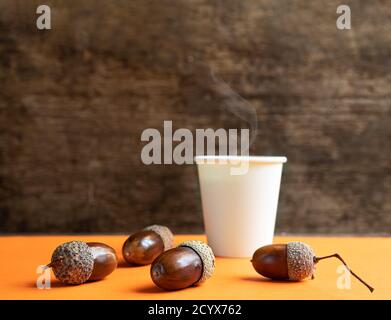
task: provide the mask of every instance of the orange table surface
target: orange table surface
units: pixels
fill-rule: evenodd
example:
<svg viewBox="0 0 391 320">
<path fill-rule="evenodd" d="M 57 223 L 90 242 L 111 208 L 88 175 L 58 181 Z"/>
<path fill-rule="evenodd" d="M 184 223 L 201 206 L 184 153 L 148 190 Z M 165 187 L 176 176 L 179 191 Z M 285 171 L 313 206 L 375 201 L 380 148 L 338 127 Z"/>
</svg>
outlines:
<svg viewBox="0 0 391 320">
<path fill-rule="evenodd" d="M 257 274 L 250 263 L 250 259 L 228 258 L 217 258 L 215 275 L 202 285 L 178 291 L 166 292 L 156 287 L 150 278 L 150 266 L 130 267 L 124 263 L 121 256 L 121 247 L 127 236 L 112 235 L 104 236 L 100 235 L 74 236 L 0 236 L 0 299 L 195 299 L 356 299 L 391 299 L 391 238 L 370 237 L 366 238 L 340 237 L 275 237 L 275 243 L 285 243 L 289 241 L 302 241 L 310 244 L 319 257 L 337 252 L 344 258 L 353 270 L 376 289 L 373 293 L 351 276 L 351 289 L 339 289 L 337 285 L 339 274 L 336 270 L 341 263 L 334 258 L 318 262 L 315 279 L 298 282 L 282 282 L 268 280 Z M 39 276 L 36 272 L 38 266 L 48 263 L 52 252 L 58 244 L 72 240 L 95 241 L 107 243 L 117 250 L 120 262 L 117 270 L 103 280 L 75 286 L 62 285 L 51 275 L 51 289 L 38 289 L 35 282 Z M 180 235 L 175 237 L 175 243 L 190 239 L 206 240 L 203 235 Z"/>
</svg>

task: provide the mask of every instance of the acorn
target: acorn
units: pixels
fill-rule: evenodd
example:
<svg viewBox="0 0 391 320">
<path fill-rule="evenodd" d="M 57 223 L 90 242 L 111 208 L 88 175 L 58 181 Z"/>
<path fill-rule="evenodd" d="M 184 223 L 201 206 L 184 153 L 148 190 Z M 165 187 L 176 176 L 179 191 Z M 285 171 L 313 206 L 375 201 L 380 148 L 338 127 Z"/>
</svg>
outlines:
<svg viewBox="0 0 391 320">
<path fill-rule="evenodd" d="M 114 271 L 117 266 L 117 258 L 114 249 L 107 245 L 102 243 L 94 242 L 86 243 L 82 241 L 72 241 L 61 244 L 57 247 L 52 254 L 51 263 L 46 266 L 52 269 L 56 278 L 64 284 L 71 284 L 73 285 L 85 283 L 87 281 L 94 281 L 102 279 Z"/>
<path fill-rule="evenodd" d="M 116 251 L 111 247 L 103 243 L 95 242 L 88 242 L 87 245 L 91 248 L 94 259 L 94 266 L 91 274 L 88 281 L 95 281 L 100 280 L 106 277 L 110 274 L 117 268 L 118 262 Z"/>
<path fill-rule="evenodd" d="M 164 252 L 157 257 L 153 262 L 151 266 L 150 273 L 152 279 L 155 284 L 162 289 L 167 290 L 177 290 L 200 284 L 204 282 L 212 276 L 215 268 L 215 257 L 211 248 L 206 244 L 200 241 L 187 241 L 182 243 L 177 247 Z"/>
<path fill-rule="evenodd" d="M 304 243 L 300 242 L 290 242 L 286 244 L 275 244 L 263 246 L 255 251 L 251 261 L 254 268 L 257 272 L 265 277 L 275 280 L 283 280 L 300 281 L 310 277 L 314 280 L 315 266 L 320 260 L 334 257 L 338 259 L 342 262 L 352 275 L 368 288 L 372 292 L 375 290 L 365 282 L 356 274 L 351 270 L 339 254 L 334 254 L 322 257 L 316 257 L 311 247 Z"/>
<path fill-rule="evenodd" d="M 122 254 L 125 261 L 130 264 L 141 265 L 147 265 L 152 263 L 156 257 L 160 255 L 163 252 L 172 248 L 173 246 L 173 235 L 169 228 L 159 225 L 151 225 L 131 235 L 124 243 L 122 249 Z"/>
</svg>

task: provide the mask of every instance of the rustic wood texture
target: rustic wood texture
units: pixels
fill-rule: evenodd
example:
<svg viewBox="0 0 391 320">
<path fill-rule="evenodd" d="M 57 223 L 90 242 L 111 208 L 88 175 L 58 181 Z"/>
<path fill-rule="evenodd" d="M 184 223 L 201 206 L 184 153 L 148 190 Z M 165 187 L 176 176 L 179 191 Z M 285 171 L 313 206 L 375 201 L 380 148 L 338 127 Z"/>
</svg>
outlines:
<svg viewBox="0 0 391 320">
<path fill-rule="evenodd" d="M 172 120 L 175 128 L 252 128 L 253 141 L 251 154 L 286 155 L 289 160 L 284 170 L 277 224 L 277 232 L 318 233 L 391 233 L 391 167 L 390 163 L 391 119 L 391 7 L 388 1 L 344 1 L 352 9 L 352 30 L 339 31 L 336 27 L 336 9 L 341 1 L 203 0 L 123 0 L 113 1 L 81 0 L 45 1 L 52 9 L 52 30 L 38 31 L 35 26 L 36 8 L 42 1 L 2 0 L 0 6 L 0 233 L 30 232 L 49 233 L 130 232 L 152 223 L 166 224 L 176 232 L 203 232 L 199 190 L 195 165 L 144 166 L 140 160 L 142 130 L 149 128 L 162 130 L 163 120 Z"/>
</svg>

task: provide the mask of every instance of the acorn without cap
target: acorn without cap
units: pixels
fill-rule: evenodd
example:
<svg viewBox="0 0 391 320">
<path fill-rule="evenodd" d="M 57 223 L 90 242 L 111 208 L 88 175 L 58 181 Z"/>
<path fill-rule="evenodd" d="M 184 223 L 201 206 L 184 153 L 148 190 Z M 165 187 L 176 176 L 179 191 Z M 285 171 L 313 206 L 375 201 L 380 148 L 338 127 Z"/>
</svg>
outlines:
<svg viewBox="0 0 391 320">
<path fill-rule="evenodd" d="M 128 264 L 144 265 L 151 264 L 154 259 L 163 252 L 172 248 L 173 246 L 173 235 L 169 228 L 159 225 L 151 225 L 131 235 L 124 243 L 122 249 L 123 258 Z"/>
<path fill-rule="evenodd" d="M 304 243 L 300 242 L 290 242 L 286 244 L 275 244 L 264 246 L 256 250 L 251 261 L 254 268 L 258 273 L 268 278 L 275 280 L 283 280 L 300 281 L 309 277 L 314 278 L 315 266 L 320 260 L 334 257 L 340 260 L 354 277 L 355 277 L 362 283 L 372 292 L 374 289 L 365 282 L 351 270 L 342 258 L 338 254 L 334 254 L 322 257 L 316 257 L 311 247 Z"/>
<path fill-rule="evenodd" d="M 215 258 L 212 249 L 206 244 L 201 241 L 193 241 L 195 240 L 183 242 L 177 247 L 164 252 L 161 254 L 153 261 L 150 272 L 153 282 L 159 287 L 166 290 L 177 290 L 186 288 L 195 285 L 201 284 L 212 276 L 215 268 Z"/>
<path fill-rule="evenodd" d="M 117 266 L 117 258 L 114 249 L 105 244 L 97 242 L 92 242 L 88 243 L 81 241 L 71 241 L 59 245 L 54 251 L 52 255 L 51 262 L 47 267 L 53 268 L 52 269 L 56 278 L 63 283 L 68 284 L 80 284 L 89 281 L 93 281 L 102 279 L 114 271 Z"/>
</svg>

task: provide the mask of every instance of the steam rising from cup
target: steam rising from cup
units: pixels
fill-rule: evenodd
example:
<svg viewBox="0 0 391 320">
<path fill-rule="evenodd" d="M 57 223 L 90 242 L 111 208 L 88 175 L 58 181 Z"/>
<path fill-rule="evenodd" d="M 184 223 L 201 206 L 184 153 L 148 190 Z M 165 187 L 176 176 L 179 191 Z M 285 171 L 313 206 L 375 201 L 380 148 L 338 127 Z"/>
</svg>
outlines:
<svg viewBox="0 0 391 320">
<path fill-rule="evenodd" d="M 248 156 L 250 147 L 256 138 L 258 129 L 258 122 L 256 109 L 247 100 L 242 97 L 235 91 L 223 80 L 217 77 L 212 67 L 209 67 L 211 77 L 213 81 L 213 90 L 222 98 L 225 109 L 231 113 L 236 117 L 244 121 L 249 124 L 251 130 L 242 130 L 241 133 L 240 144 L 241 156 Z M 231 167 L 231 175 L 241 175 L 247 173 L 249 164 L 247 159 L 245 158 L 234 157 L 229 160 L 231 164 L 240 164 L 240 167 Z M 229 140 L 230 142 L 228 150 L 229 155 L 237 155 L 237 147 L 238 143 L 237 138 L 237 131 L 233 132 L 235 130 L 229 130 Z M 231 148 L 231 146 L 235 146 L 235 148 Z"/>
<path fill-rule="evenodd" d="M 242 149 L 245 153 L 249 154 L 249 149 L 253 143 L 257 135 L 258 127 L 258 120 L 257 115 L 256 108 L 252 105 L 235 91 L 223 80 L 217 77 L 212 67 L 210 67 L 210 73 L 212 80 L 213 78 L 215 92 L 221 97 L 222 97 L 224 105 L 227 111 L 231 113 L 235 116 L 249 124 L 250 128 L 250 140 L 246 149 Z M 230 139 L 237 139 L 237 135 L 230 135 Z"/>
</svg>

